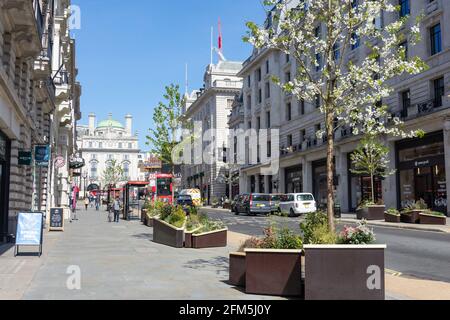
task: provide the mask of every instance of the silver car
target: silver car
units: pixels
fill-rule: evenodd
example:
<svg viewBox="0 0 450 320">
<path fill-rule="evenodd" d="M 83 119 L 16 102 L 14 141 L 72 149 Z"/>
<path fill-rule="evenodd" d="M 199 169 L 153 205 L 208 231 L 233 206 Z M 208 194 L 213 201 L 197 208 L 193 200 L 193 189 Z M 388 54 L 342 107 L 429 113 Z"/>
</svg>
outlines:
<svg viewBox="0 0 450 320">
<path fill-rule="evenodd" d="M 243 213 L 250 215 L 255 215 L 259 214 L 270 215 L 272 211 L 271 200 L 271 196 L 268 194 L 258 194 L 254 193 L 256 194 L 251 194 L 244 196 L 240 203 L 237 207 L 237 211 L 236 214 Z"/>
</svg>

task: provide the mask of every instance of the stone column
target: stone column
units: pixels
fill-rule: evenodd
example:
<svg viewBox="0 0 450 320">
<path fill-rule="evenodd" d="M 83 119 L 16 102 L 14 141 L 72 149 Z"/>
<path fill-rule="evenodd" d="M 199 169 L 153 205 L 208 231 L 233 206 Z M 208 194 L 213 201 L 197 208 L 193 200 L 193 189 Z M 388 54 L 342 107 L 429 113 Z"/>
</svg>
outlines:
<svg viewBox="0 0 450 320">
<path fill-rule="evenodd" d="M 446 171 L 447 193 L 447 201 L 448 201 L 450 190 L 450 117 L 449 117 L 445 119 L 444 126 L 444 135 L 445 157 L 445 166 Z M 449 206 L 447 202 L 447 214 L 450 218 L 450 204 Z"/>
<path fill-rule="evenodd" d="M 260 181 L 261 177 L 258 173 L 256 176 L 255 174 L 255 193 L 259 193 L 263 191 L 260 190 Z"/>
<path fill-rule="evenodd" d="M 306 193 L 313 193 L 313 185 L 312 166 L 312 162 L 308 161 L 305 160 L 302 167 L 303 173 L 303 191 Z"/>
<path fill-rule="evenodd" d="M 390 160 L 389 165 L 389 171 L 395 170 L 395 173 L 387 177 L 382 182 L 383 199 L 387 209 L 392 208 L 397 208 L 398 199 L 397 198 L 397 176 L 398 172 L 396 168 L 396 154 L 395 141 L 389 141 L 385 140 L 385 144 L 389 147 L 389 154 L 388 156 Z"/>
<path fill-rule="evenodd" d="M 341 206 L 342 212 L 350 212 L 349 195 L 348 174 L 349 170 L 347 160 L 347 153 L 342 152 L 339 150 L 337 150 L 336 155 L 336 173 L 339 177 L 337 189 L 336 199 Z"/>
<path fill-rule="evenodd" d="M 281 193 L 285 193 L 287 191 L 286 188 L 285 172 L 285 168 L 280 168 L 279 171 L 278 188 L 278 192 Z"/>
</svg>

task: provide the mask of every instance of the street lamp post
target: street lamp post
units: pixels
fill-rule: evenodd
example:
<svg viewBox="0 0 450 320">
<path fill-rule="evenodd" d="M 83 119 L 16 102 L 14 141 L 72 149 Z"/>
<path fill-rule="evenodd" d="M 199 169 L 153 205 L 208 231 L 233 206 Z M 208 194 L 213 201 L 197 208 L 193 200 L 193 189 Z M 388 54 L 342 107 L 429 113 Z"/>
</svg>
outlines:
<svg viewBox="0 0 450 320">
<path fill-rule="evenodd" d="M 87 195 L 86 191 L 87 192 L 86 188 L 87 188 L 86 184 L 88 173 L 86 172 L 85 171 L 83 175 L 84 181 L 84 198 L 85 200 Z"/>
</svg>

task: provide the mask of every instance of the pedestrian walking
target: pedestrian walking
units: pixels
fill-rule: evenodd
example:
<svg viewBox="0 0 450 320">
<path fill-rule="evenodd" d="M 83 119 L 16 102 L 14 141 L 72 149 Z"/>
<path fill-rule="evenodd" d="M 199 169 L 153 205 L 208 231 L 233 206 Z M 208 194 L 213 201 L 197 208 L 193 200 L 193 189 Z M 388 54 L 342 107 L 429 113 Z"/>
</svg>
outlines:
<svg viewBox="0 0 450 320">
<path fill-rule="evenodd" d="M 96 197 L 95 199 L 95 203 L 96 211 L 99 211 L 100 205 L 100 201 L 99 197 Z"/>
<path fill-rule="evenodd" d="M 89 204 L 90 202 L 88 197 L 86 197 L 84 201 L 85 207 L 86 212 L 88 209 Z"/>
<path fill-rule="evenodd" d="M 121 204 L 118 196 L 114 201 L 113 203 L 114 217 L 114 222 L 119 223 L 119 215 Z"/>
</svg>

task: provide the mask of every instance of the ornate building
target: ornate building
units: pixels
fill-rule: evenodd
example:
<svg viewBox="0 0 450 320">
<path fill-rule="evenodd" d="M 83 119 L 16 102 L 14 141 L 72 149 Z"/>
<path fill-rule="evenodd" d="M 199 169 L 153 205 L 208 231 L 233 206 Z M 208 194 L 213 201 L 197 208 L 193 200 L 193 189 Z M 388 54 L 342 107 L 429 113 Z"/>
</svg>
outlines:
<svg viewBox="0 0 450 320">
<path fill-rule="evenodd" d="M 79 151 L 86 164 L 78 181 L 81 191 L 80 196 L 84 196 L 84 190 L 97 186 L 101 188 L 105 187 L 102 179 L 104 171 L 113 160 L 123 168 L 124 173 L 123 182 L 128 181 L 137 181 L 141 180 L 146 176 L 141 174 L 139 167 L 139 161 L 142 161 L 142 155 L 140 152 L 138 136 L 132 133 L 132 116 L 128 114 L 125 118 L 125 126 L 118 121 L 114 120 L 111 113 L 107 120 L 103 120 L 96 124 L 96 115 L 91 113 L 89 116 L 89 124 L 86 126 L 78 126 L 78 137 L 77 142 Z"/>
<path fill-rule="evenodd" d="M 45 211 L 54 206 L 68 206 L 68 200 L 66 196 L 70 190 L 70 173 L 68 165 L 70 155 L 74 153 L 75 122 L 82 117 L 78 106 L 82 87 L 76 82 L 75 51 L 75 42 L 70 38 L 68 23 L 70 12 L 70 0 L 0 0 L 0 242 L 11 238 L 15 233 L 18 212 L 37 210 Z M 52 151 L 48 166 L 38 167 L 33 159 L 35 146 L 48 145 Z M 60 155 L 59 169 L 54 167 L 53 160 L 56 155 Z"/>
</svg>

